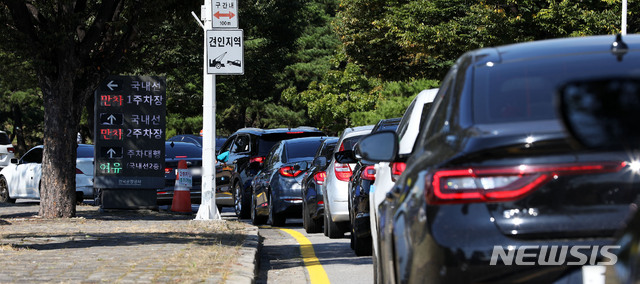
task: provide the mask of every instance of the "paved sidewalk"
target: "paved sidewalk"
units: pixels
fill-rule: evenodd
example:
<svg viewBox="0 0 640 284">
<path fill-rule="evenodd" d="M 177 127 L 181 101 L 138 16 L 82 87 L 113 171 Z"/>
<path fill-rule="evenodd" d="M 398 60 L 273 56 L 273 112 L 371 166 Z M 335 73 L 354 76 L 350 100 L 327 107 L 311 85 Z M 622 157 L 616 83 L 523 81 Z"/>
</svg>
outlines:
<svg viewBox="0 0 640 284">
<path fill-rule="evenodd" d="M 231 220 L 215 221 L 194 221 L 195 215 L 187 215 L 164 211 L 138 210 L 123 210 L 99 212 L 98 207 L 78 205 L 76 218 L 47 220 L 36 216 L 39 208 L 38 203 L 0 204 L 0 283 L 159 283 L 174 282 L 185 283 L 201 282 L 212 283 L 254 283 L 257 250 L 259 241 L 257 228 L 248 224 Z"/>
</svg>

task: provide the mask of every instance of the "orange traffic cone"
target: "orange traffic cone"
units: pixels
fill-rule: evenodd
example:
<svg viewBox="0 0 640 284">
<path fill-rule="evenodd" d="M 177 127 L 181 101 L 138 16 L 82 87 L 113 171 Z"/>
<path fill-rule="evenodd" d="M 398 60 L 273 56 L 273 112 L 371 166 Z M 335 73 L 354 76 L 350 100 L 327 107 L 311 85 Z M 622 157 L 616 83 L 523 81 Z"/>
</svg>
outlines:
<svg viewBox="0 0 640 284">
<path fill-rule="evenodd" d="M 172 202 L 171 211 L 178 212 L 192 212 L 190 197 L 190 188 L 192 185 L 192 179 L 190 171 L 187 169 L 187 165 L 185 160 L 180 160 L 178 164 L 178 172 L 176 176 L 176 182 L 175 182 L 173 198 Z"/>
</svg>

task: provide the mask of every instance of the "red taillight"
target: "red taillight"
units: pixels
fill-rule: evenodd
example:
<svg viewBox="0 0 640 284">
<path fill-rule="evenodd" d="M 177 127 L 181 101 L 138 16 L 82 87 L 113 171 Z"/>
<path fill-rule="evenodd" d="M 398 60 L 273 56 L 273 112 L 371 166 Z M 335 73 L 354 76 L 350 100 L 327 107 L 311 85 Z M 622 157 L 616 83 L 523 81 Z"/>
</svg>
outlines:
<svg viewBox="0 0 640 284">
<path fill-rule="evenodd" d="M 80 169 L 76 168 L 76 174 L 84 174 Z"/>
<path fill-rule="evenodd" d="M 324 171 L 320 171 L 322 172 L 317 172 L 313 177 L 315 182 L 319 185 L 323 185 L 325 181 L 326 177 L 326 172 Z"/>
<path fill-rule="evenodd" d="M 287 134 L 301 134 L 305 132 L 302 131 L 297 131 L 293 132 L 287 132 Z"/>
<path fill-rule="evenodd" d="M 376 172 L 374 166 L 367 166 L 362 172 L 361 177 L 363 180 L 367 180 L 374 181 L 375 179 L 375 174 Z"/>
<path fill-rule="evenodd" d="M 175 158 L 187 158 L 187 156 L 175 156 Z"/>
<path fill-rule="evenodd" d="M 343 181 L 349 181 L 350 178 L 352 174 L 351 168 L 350 168 L 349 164 L 344 164 L 335 162 L 334 167 L 334 171 L 336 176 L 338 180 Z"/>
<path fill-rule="evenodd" d="M 279 172 L 282 176 L 289 177 L 295 177 L 301 174 L 303 172 L 300 170 L 295 170 L 293 166 L 286 166 L 280 168 Z"/>
<path fill-rule="evenodd" d="M 8 147 L 7 150 L 9 153 L 15 153 L 15 149 L 12 147 Z"/>
<path fill-rule="evenodd" d="M 323 200 L 321 200 L 316 203 L 319 205 L 324 205 L 324 204 Z"/>
<path fill-rule="evenodd" d="M 439 170 L 425 180 L 425 194 L 428 204 L 441 204 L 509 201 L 521 198 L 551 180 L 563 175 L 590 174 L 616 172 L 626 166 L 626 162 L 606 162 L 595 164 L 534 165 L 529 166 L 524 165 L 509 167 L 483 168 L 448 169 Z"/>
<path fill-rule="evenodd" d="M 164 172 L 166 173 L 164 174 L 170 174 L 173 170 L 173 168 L 165 168 Z"/>
<path fill-rule="evenodd" d="M 254 157 L 250 158 L 249 162 L 252 163 L 256 162 L 261 164 L 265 161 L 265 157 Z"/>
<path fill-rule="evenodd" d="M 401 162 L 391 163 L 391 173 L 392 181 L 397 181 L 406 168 L 406 163 Z"/>
</svg>

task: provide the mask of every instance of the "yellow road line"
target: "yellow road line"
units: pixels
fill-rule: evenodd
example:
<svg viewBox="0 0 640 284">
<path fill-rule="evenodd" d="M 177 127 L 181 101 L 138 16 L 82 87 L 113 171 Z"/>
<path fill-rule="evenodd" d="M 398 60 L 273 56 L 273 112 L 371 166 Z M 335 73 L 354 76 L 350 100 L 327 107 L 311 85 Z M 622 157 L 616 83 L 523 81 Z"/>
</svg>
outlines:
<svg viewBox="0 0 640 284">
<path fill-rule="evenodd" d="M 289 234 L 297 240 L 300 245 L 300 249 L 302 257 L 309 274 L 310 278 L 312 284 L 321 284 L 330 283 L 327 275 L 324 269 L 315 254 L 312 243 L 302 234 L 296 231 L 290 229 L 286 229 L 278 228 L 281 230 Z"/>
</svg>

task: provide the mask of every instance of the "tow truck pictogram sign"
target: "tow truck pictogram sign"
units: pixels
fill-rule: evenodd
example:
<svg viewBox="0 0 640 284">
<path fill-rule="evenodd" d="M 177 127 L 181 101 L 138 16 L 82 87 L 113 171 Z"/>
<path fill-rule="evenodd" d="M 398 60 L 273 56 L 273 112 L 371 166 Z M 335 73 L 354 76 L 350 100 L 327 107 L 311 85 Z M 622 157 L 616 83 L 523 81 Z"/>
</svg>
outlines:
<svg viewBox="0 0 640 284">
<path fill-rule="evenodd" d="M 207 74 L 224 75 L 240 75 L 244 74 L 244 68 L 243 51 L 244 47 L 242 30 L 209 30 L 207 33 Z"/>
</svg>

